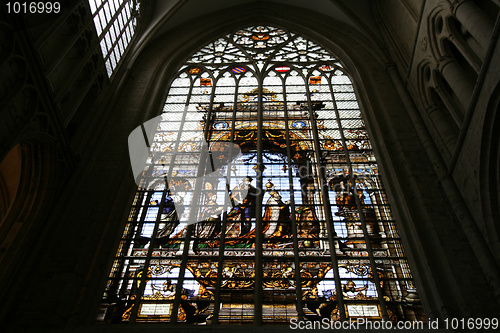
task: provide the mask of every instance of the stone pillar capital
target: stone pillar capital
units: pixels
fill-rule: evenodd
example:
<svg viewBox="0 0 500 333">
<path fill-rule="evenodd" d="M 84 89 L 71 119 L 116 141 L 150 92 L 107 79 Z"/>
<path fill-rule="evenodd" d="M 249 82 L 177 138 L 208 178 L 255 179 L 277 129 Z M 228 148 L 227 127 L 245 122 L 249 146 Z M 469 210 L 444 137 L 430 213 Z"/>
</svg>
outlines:
<svg viewBox="0 0 500 333">
<path fill-rule="evenodd" d="M 457 37 L 458 37 L 455 33 L 451 32 L 449 32 L 448 35 L 448 39 L 452 42 L 456 42 Z"/>
<path fill-rule="evenodd" d="M 442 72 L 445 67 L 450 64 L 456 62 L 456 60 L 454 57 L 447 55 L 440 58 L 436 66 L 439 71 Z"/>
</svg>

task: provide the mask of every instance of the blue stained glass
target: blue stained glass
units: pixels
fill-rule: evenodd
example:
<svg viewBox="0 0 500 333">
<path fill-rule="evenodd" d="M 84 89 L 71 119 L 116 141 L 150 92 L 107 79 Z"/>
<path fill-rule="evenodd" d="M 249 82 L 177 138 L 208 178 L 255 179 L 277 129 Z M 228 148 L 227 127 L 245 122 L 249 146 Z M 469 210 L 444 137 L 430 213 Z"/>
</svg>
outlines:
<svg viewBox="0 0 500 333">
<path fill-rule="evenodd" d="M 229 127 L 228 123 L 224 122 L 219 122 L 214 124 L 213 123 L 213 128 L 217 130 L 223 130 L 228 128 Z"/>
<path fill-rule="evenodd" d="M 306 127 L 306 126 L 305 122 L 300 121 L 296 121 L 293 123 L 293 127 L 297 129 L 301 129 Z"/>
<path fill-rule="evenodd" d="M 234 68 L 230 70 L 234 73 L 243 73 L 247 70 L 243 67 L 234 67 Z"/>
</svg>

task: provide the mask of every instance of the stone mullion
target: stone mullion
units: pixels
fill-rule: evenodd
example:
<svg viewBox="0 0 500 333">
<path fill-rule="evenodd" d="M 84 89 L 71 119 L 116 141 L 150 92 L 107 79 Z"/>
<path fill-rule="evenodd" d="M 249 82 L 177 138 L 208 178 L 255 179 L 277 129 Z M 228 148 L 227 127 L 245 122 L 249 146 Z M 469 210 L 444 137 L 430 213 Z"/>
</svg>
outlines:
<svg viewBox="0 0 500 333">
<path fill-rule="evenodd" d="M 330 83 L 330 88 L 334 110 L 341 137 L 342 144 L 347 166 L 349 170 L 350 184 L 352 184 L 352 192 L 359 215 L 362 230 L 372 272 L 373 278 L 377 293 L 377 297 L 381 310 L 383 319 L 388 320 L 389 318 L 383 292 L 380 279 L 377 272 L 377 268 L 369 235 L 367 230 L 365 217 L 363 213 L 363 207 L 358 196 L 358 192 L 355 178 L 353 172 L 353 167 L 351 162 L 346 138 L 344 132 L 340 116 L 331 84 Z M 338 300 L 343 299 L 343 293 L 338 294 Z"/>
<path fill-rule="evenodd" d="M 219 322 L 219 316 L 221 301 L 220 296 L 222 284 L 223 272 L 223 267 L 225 251 L 225 244 L 227 225 L 227 213 L 226 208 L 229 203 L 225 197 L 224 210 L 222 217 L 222 224 L 220 234 L 220 240 L 218 257 L 217 276 L 214 297 L 214 307 L 212 323 L 217 325 Z M 231 127 L 230 142 L 234 144 L 236 120 L 237 104 L 239 88 L 239 81 L 241 80 L 235 78 L 235 87 Z M 231 171 L 228 164 L 226 184 L 227 188 L 226 189 L 228 194 L 230 194 L 230 187 Z M 228 160 L 231 160 L 232 156 L 229 156 Z"/>
<path fill-rule="evenodd" d="M 290 219 L 293 239 L 294 259 L 294 276 L 296 288 L 297 305 L 297 311 L 299 320 L 304 320 L 304 315 L 302 295 L 302 284 L 299 252 L 298 243 L 298 237 L 297 224 L 295 212 L 295 190 L 293 186 L 292 163 L 292 158 L 290 134 L 287 103 L 286 88 L 286 79 L 281 78 L 282 82 L 283 98 L 284 109 L 283 110 L 284 114 L 286 143 L 288 176 L 290 187 L 290 206 L 291 210 Z"/>
<path fill-rule="evenodd" d="M 263 229 L 262 222 L 262 204 L 263 194 L 262 190 L 263 180 L 262 181 L 264 168 L 263 161 L 263 107 L 262 97 L 263 95 L 263 75 L 260 71 L 258 74 L 258 96 L 257 119 L 257 174 L 256 187 L 257 191 L 256 206 L 255 244 L 255 265 L 254 304 L 254 324 L 259 325 L 263 323 L 263 315 L 262 311 L 263 297 L 263 237 L 262 231 Z"/>
<path fill-rule="evenodd" d="M 320 148 L 320 143 L 318 130 L 315 115 L 315 110 L 313 110 L 311 102 L 311 93 L 307 82 L 307 78 L 303 77 L 306 90 L 309 118 L 313 135 L 314 149 L 314 153 L 316 157 L 320 191 L 323 203 L 324 217 L 327 230 L 328 242 L 330 250 L 330 257 L 334 274 L 334 278 L 337 297 L 339 314 L 342 321 L 347 320 L 344 303 L 341 283 L 339 271 L 338 258 L 336 251 L 337 248 L 335 244 L 338 239 L 334 230 L 329 196 L 328 191 L 328 184 L 326 180 L 325 168 L 323 164 L 322 152 Z"/>
<path fill-rule="evenodd" d="M 200 153 L 200 162 L 197 171 L 197 179 L 191 202 L 189 214 L 189 219 L 192 219 L 196 214 L 197 209 L 199 209 L 198 205 L 197 194 L 201 196 L 202 189 L 204 185 L 200 178 L 206 173 L 206 168 L 211 165 L 204 163 L 210 159 L 208 145 L 207 141 L 209 137 L 210 130 L 212 123 L 212 119 L 213 103 L 215 95 L 215 79 L 211 76 L 214 81 L 214 85 L 212 88 L 209 104 L 209 106 L 204 127 L 203 143 L 206 144 L 207 149 L 203 149 L 203 144 Z M 186 232 L 184 240 L 178 252 L 182 251 L 182 258 L 175 292 L 175 296 L 172 308 L 171 322 L 176 323 L 177 321 L 178 311 L 180 303 L 185 276 L 185 272 L 187 267 L 191 247 L 194 242 L 192 238 L 194 225 L 189 223 L 186 227 Z M 192 80 L 191 87 L 195 84 Z M 186 102 L 189 104 L 190 99 Z"/>
<path fill-rule="evenodd" d="M 152 278 L 148 274 L 154 248 L 156 238 L 159 228 L 159 221 L 161 218 L 161 213 L 163 209 L 166 196 L 167 190 L 165 189 L 162 194 L 161 200 L 155 221 L 155 225 L 151 237 L 150 244 L 145 260 L 144 266 L 140 280 L 139 289 L 136 296 L 130 319 L 130 322 L 134 323 L 137 319 L 139 307 L 142 300 L 148 278 Z M 148 200 L 146 200 L 145 204 L 148 205 L 154 190 L 151 190 L 149 194 Z M 145 210 L 143 216 L 147 215 L 147 208 L 149 207 L 145 206 Z M 165 177 L 165 183 L 166 189 L 168 184 Z"/>
</svg>

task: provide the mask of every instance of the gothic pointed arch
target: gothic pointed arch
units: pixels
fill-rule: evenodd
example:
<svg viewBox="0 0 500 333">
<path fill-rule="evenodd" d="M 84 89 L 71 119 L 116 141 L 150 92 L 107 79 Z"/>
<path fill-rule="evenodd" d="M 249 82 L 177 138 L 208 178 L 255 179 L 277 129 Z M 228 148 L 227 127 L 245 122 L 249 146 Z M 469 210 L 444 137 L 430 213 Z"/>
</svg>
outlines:
<svg viewBox="0 0 500 333">
<path fill-rule="evenodd" d="M 0 162 L 0 207 L 3 211 L 0 215 L 0 260 L 1 264 L 0 276 L 5 283 L 13 283 L 14 276 L 6 274 L 9 270 L 20 270 L 24 260 L 17 260 L 22 254 L 24 240 L 32 241 L 41 228 L 39 222 L 46 213 L 46 203 L 50 201 L 57 183 L 56 176 L 53 169 L 57 164 L 57 153 L 53 144 L 45 137 L 37 136 L 38 141 L 26 139 L 12 148 L 5 158 Z"/>
<path fill-rule="evenodd" d="M 294 318 L 308 318 L 342 320 L 361 318 L 396 321 L 423 320 L 419 298 L 380 176 L 377 164 L 349 73 L 340 60 L 315 42 L 291 31 L 270 25 L 253 25 L 227 34 L 204 46 L 188 58 L 171 84 L 160 116 L 135 132 L 147 134 L 149 155 L 142 170 L 135 174 L 139 186 L 103 299 L 100 320 L 119 322 L 253 323 L 287 323 Z M 224 149 L 224 143 L 237 145 L 239 154 Z M 218 177 L 204 178 L 208 171 L 218 173 Z"/>
<path fill-rule="evenodd" d="M 483 234 L 491 239 L 493 244 L 498 244 L 497 240 L 500 238 L 500 229 L 497 222 L 500 216 L 499 204 L 500 202 L 500 190 L 499 186 L 500 172 L 500 149 L 499 140 L 500 118 L 497 113 L 500 107 L 500 101 L 498 97 L 500 90 L 500 84 L 493 90 L 496 92 L 488 103 L 486 116 L 484 124 L 484 131 L 481 143 L 482 147 L 481 152 L 481 178 L 480 182 L 481 188 L 481 199 L 484 218 Z M 496 252 L 493 247 L 492 252 Z"/>
</svg>

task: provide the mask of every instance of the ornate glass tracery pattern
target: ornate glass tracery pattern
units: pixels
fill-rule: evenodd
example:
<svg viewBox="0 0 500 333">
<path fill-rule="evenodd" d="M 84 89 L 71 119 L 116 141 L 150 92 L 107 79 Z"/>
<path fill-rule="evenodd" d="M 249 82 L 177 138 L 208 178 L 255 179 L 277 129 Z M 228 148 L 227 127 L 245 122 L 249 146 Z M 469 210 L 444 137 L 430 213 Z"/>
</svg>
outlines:
<svg viewBox="0 0 500 333">
<path fill-rule="evenodd" d="M 292 318 L 341 320 L 363 318 L 370 320 L 425 320 L 401 242 L 381 180 L 373 152 L 349 75 L 338 60 L 318 45 L 298 35 L 275 27 L 256 26 L 236 31 L 205 46 L 187 61 L 171 85 L 150 151 L 176 155 L 176 182 L 165 189 L 165 166 L 151 162 L 137 192 L 103 299 L 100 319 L 112 322 L 164 321 L 208 324 L 216 322 L 237 324 L 255 322 L 289 323 Z M 240 146 L 242 155 L 222 172 L 227 175 L 227 184 L 209 181 L 203 185 L 201 222 L 188 226 L 179 218 L 189 213 L 174 204 L 186 200 L 198 167 L 192 157 L 192 138 L 203 137 L 214 152 L 219 142 L 231 142 Z M 210 206 L 224 199 L 226 189 L 230 189 L 230 210 L 220 211 Z M 172 137 L 182 138 L 174 146 Z M 241 189 L 245 189 L 246 196 L 240 197 Z"/>
</svg>

